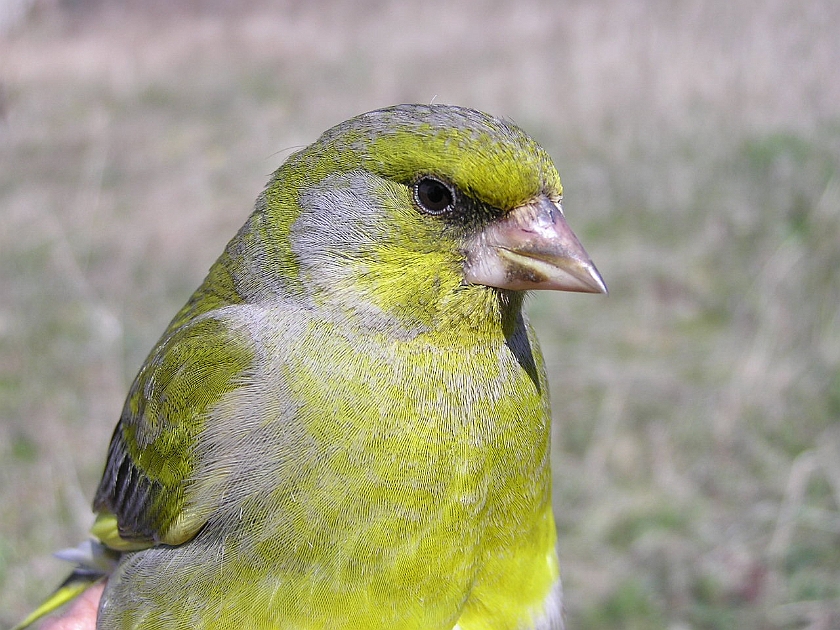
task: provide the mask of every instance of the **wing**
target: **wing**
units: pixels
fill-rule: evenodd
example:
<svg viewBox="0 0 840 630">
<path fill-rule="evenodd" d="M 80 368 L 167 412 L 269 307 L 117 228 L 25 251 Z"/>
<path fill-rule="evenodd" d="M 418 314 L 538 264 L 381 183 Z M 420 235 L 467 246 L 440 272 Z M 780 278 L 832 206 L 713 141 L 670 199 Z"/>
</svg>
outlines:
<svg viewBox="0 0 840 630">
<path fill-rule="evenodd" d="M 164 337 L 145 362 L 131 387 L 120 419 L 112 436 L 105 471 L 95 496 L 94 509 L 100 514 L 91 532 L 109 547 L 121 550 L 139 549 L 156 544 L 178 545 L 193 537 L 217 506 L 218 500 L 207 498 L 198 504 L 191 500 L 190 490 L 196 463 L 196 443 L 214 406 L 224 396 L 236 388 L 252 364 L 253 351 L 242 335 L 231 330 L 222 318 L 210 313 L 183 325 Z"/>
</svg>

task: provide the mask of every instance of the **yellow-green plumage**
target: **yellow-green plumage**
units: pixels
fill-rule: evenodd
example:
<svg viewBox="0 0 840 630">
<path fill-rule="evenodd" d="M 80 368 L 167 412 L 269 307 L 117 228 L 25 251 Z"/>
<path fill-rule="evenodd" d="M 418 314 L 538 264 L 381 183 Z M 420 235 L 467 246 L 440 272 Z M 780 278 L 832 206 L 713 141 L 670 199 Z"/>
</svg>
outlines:
<svg viewBox="0 0 840 630">
<path fill-rule="evenodd" d="M 325 133 L 316 143 L 291 157 L 274 175 L 251 216 L 147 359 L 132 387 L 114 436 L 95 506 L 100 515 L 94 530 L 104 543 L 123 552 L 108 581 L 99 612 L 98 628 L 493 629 L 562 628 L 561 598 L 550 497 L 550 417 L 545 369 L 535 338 L 521 312 L 523 290 L 534 287 L 601 292 L 604 284 L 561 218 L 559 178 L 546 153 L 518 128 L 478 112 L 449 106 L 400 106 L 359 116 Z"/>
</svg>

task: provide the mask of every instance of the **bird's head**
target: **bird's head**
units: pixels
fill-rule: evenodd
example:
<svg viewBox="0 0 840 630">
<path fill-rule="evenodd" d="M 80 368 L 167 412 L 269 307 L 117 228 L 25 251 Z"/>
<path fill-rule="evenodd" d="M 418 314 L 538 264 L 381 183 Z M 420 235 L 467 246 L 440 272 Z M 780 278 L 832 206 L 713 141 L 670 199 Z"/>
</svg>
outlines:
<svg viewBox="0 0 840 630">
<path fill-rule="evenodd" d="M 561 207 L 562 185 L 550 157 L 538 144 L 515 125 L 474 110 L 444 105 L 401 105 L 362 114 L 327 131 L 314 144 L 293 155 L 275 174 L 258 206 L 268 243 L 280 263 L 280 282 L 287 290 L 320 304 L 370 313 L 375 312 L 427 325 L 437 316 L 486 309 L 525 290 L 544 289 L 598 293 L 607 292 L 602 278 L 566 222 Z"/>
</svg>

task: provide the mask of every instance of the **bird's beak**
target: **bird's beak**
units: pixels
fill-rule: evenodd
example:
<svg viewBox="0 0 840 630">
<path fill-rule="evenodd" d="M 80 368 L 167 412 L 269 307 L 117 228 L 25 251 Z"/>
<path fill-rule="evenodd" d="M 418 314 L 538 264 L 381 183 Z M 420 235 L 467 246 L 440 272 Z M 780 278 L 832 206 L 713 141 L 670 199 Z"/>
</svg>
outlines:
<svg viewBox="0 0 840 630">
<path fill-rule="evenodd" d="M 530 203 L 519 206 L 469 239 L 466 245 L 465 279 L 470 283 L 512 290 L 530 290 L 537 289 L 597 293 L 607 293 L 606 285 L 586 252 L 566 222 L 559 204 L 541 195 Z"/>
</svg>

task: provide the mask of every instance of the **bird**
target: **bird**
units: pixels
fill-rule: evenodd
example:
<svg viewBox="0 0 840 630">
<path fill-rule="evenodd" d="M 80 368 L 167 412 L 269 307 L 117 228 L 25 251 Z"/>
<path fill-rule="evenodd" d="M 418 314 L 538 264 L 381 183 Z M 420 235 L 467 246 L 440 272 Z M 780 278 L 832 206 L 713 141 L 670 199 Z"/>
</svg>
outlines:
<svg viewBox="0 0 840 630">
<path fill-rule="evenodd" d="M 607 293 L 603 279 L 564 217 L 561 180 L 549 154 L 513 122 L 458 105 L 402 104 L 360 114 L 326 131 L 316 142 L 294 153 L 274 172 L 249 217 L 150 352 L 131 385 L 108 449 L 107 463 L 93 503 L 96 519 L 85 547 L 63 555 L 79 564 L 66 583 L 17 628 L 24 627 L 101 580 L 106 582 L 97 617 L 97 629 L 293 629 L 556 630 L 563 628 L 563 602 L 551 499 L 550 444 L 551 415 L 545 362 L 522 304 L 531 290 Z"/>
</svg>

